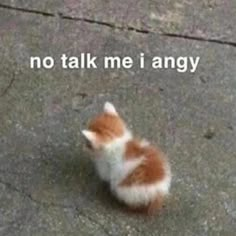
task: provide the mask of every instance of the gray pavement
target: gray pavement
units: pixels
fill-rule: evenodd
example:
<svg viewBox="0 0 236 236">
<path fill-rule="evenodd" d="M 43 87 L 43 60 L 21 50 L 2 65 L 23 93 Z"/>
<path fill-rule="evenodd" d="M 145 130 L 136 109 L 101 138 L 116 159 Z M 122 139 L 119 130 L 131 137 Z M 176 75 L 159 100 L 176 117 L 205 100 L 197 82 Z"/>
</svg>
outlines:
<svg viewBox="0 0 236 236">
<path fill-rule="evenodd" d="M 134 1 L 129 7 L 125 1 L 50 1 L 3 1 L 0 5 L 0 197 L 0 236 L 73 235 L 206 235 L 235 235 L 236 229 L 236 56 L 236 48 L 228 42 L 236 42 L 235 21 L 236 4 L 232 1 L 181 1 Z M 130 215 L 123 211 L 96 175 L 87 153 L 83 146 L 83 140 L 79 132 L 86 124 L 89 118 L 101 110 L 103 103 L 108 100 L 113 102 L 124 118 L 136 133 L 149 139 L 163 148 L 168 155 L 171 163 L 174 177 L 170 196 L 164 209 L 156 216 L 150 218 L 138 215 Z M 57 62 L 63 52 L 74 57 L 83 52 L 89 52 L 101 58 L 106 55 L 130 56 L 136 60 L 140 52 L 144 52 L 148 62 L 155 56 L 200 56 L 201 60 L 196 73 L 179 73 L 172 69 L 164 70 L 156 70 L 149 67 L 141 69 L 136 65 L 131 69 L 124 69 L 64 70 L 57 64 L 54 69 L 33 70 L 29 68 L 29 56 L 53 56 Z M 180 35 L 196 36 L 198 40 L 186 39 Z M 177 37 L 166 36 L 162 33 L 175 33 Z M 217 39 L 216 44 L 210 39 Z"/>
</svg>

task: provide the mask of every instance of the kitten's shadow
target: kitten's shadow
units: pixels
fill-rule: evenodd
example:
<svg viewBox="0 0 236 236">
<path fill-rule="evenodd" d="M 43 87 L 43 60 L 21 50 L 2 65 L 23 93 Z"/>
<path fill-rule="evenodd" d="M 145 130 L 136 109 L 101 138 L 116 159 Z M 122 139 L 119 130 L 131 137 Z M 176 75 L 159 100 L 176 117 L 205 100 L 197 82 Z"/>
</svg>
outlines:
<svg viewBox="0 0 236 236">
<path fill-rule="evenodd" d="M 50 188 L 54 197 L 55 203 L 66 203 L 71 206 L 73 206 L 80 210 L 87 209 L 87 208 L 94 209 L 98 208 L 105 211 L 109 210 L 111 211 L 124 212 L 132 214 L 137 212 L 131 211 L 123 204 L 117 200 L 115 196 L 111 192 L 108 183 L 101 181 L 96 172 L 88 152 L 80 148 L 75 152 L 73 152 L 69 149 L 57 150 L 52 152 L 47 156 L 46 154 L 42 157 L 41 162 L 43 168 L 39 171 L 41 176 L 45 176 L 41 180 L 40 185 L 43 187 L 45 185 Z M 176 207 L 172 198 L 168 200 L 173 207 L 165 207 L 161 212 L 171 211 L 169 212 L 177 211 L 176 214 L 178 214 L 178 207 Z M 46 202 L 47 199 L 42 199 Z M 39 189 L 43 191 L 46 189 Z M 167 206 L 170 204 L 166 202 Z"/>
<path fill-rule="evenodd" d="M 71 154 L 71 150 L 62 150 L 51 153 L 51 157 L 44 157 L 42 161 L 44 165 L 48 165 L 47 166 L 47 172 L 51 173 L 47 177 L 46 181 L 50 184 L 52 189 L 56 189 L 53 194 L 59 196 L 56 196 L 57 201 L 62 202 L 68 202 L 72 204 L 76 204 L 76 207 L 80 207 L 87 208 L 85 207 L 101 204 L 100 206 L 102 207 L 114 209 L 119 208 L 119 204 L 114 197 L 111 192 L 108 184 L 100 180 L 96 173 L 92 162 L 90 159 L 89 154 L 81 148 L 76 152 Z M 44 173 L 41 173 L 42 175 L 46 175 L 46 170 L 43 168 Z"/>
</svg>

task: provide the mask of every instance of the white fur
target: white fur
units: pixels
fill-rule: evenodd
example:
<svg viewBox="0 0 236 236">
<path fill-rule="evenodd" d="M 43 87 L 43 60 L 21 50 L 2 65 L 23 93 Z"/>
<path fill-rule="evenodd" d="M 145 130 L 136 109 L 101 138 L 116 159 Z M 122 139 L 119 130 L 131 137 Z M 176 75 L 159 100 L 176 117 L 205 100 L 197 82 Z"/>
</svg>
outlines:
<svg viewBox="0 0 236 236">
<path fill-rule="evenodd" d="M 128 130 L 121 138 L 117 138 L 112 142 L 105 145 L 103 149 L 94 160 L 97 171 L 101 179 L 106 181 L 110 183 L 111 190 L 117 197 L 119 199 L 129 205 L 132 206 L 146 205 L 147 204 L 158 196 L 158 194 L 164 195 L 168 194 L 170 186 L 171 178 L 171 173 L 169 165 L 166 163 L 165 170 L 166 168 L 166 177 L 161 181 L 151 184 L 132 186 L 120 186 L 119 184 L 136 168 L 145 160 L 145 157 L 138 157 L 131 160 L 130 161 L 124 160 L 125 145 L 128 141 L 132 139 L 132 135 Z M 145 140 L 140 144 L 143 146 L 147 146 L 148 144 Z"/>
<path fill-rule="evenodd" d="M 163 196 L 168 195 L 171 182 L 171 172 L 170 167 L 168 163 L 165 163 L 165 169 L 166 175 L 164 179 L 155 183 L 151 184 L 142 185 L 130 186 L 122 186 L 118 185 L 114 187 L 113 186 L 113 191 L 120 200 L 131 206 L 135 206 L 144 205 L 148 204 L 149 202 L 159 195 Z"/>
<path fill-rule="evenodd" d="M 108 182 L 110 181 L 110 168 L 109 163 L 105 160 L 107 159 L 99 158 L 95 157 L 95 159 L 93 159 L 93 161 L 95 165 L 95 167 L 97 171 L 97 173 L 101 180 Z"/>
<path fill-rule="evenodd" d="M 119 165 L 115 166 L 112 172 L 111 177 L 110 183 L 112 191 L 116 188 L 116 186 L 120 183 L 135 169 L 142 163 L 145 158 L 144 157 L 140 157 L 132 160 L 126 161 L 123 160 Z"/>
<path fill-rule="evenodd" d="M 150 144 L 146 139 L 142 139 L 140 143 L 141 147 L 146 147 L 150 145 Z"/>
<path fill-rule="evenodd" d="M 118 115 L 118 114 L 113 104 L 109 102 L 106 102 L 104 105 L 104 112 L 106 112 L 114 115 Z"/>
<path fill-rule="evenodd" d="M 87 139 L 88 140 L 92 143 L 94 143 L 96 140 L 96 136 L 94 132 L 87 130 L 83 130 L 82 133 Z"/>
<path fill-rule="evenodd" d="M 97 170 L 99 176 L 102 180 L 110 182 L 112 178 L 114 179 L 113 175 L 112 177 L 111 175 L 115 169 L 121 168 L 123 164 L 123 159 L 124 153 L 125 143 L 132 139 L 132 134 L 128 131 L 126 131 L 122 137 L 118 138 L 113 141 L 109 143 L 104 145 L 103 149 L 98 153 L 97 152 L 97 157 L 94 158 L 95 167 Z"/>
<path fill-rule="evenodd" d="M 166 176 L 166 178 L 162 181 L 147 185 L 131 186 L 132 187 L 117 186 L 115 189 L 115 193 L 118 198 L 122 201 L 129 205 L 134 206 L 145 205 L 149 203 L 152 200 L 159 195 L 167 195 L 169 191 L 170 184 L 171 178 L 170 176 Z"/>
</svg>

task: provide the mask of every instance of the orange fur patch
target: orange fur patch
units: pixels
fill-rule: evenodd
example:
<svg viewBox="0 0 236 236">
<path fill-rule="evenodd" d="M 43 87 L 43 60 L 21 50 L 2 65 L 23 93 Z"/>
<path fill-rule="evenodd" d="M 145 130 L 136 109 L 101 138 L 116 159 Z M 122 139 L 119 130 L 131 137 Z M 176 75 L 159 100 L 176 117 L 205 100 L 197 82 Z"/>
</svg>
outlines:
<svg viewBox="0 0 236 236">
<path fill-rule="evenodd" d="M 127 142 L 125 152 L 125 156 L 126 160 L 132 159 L 134 158 L 138 158 L 144 154 L 144 148 L 142 148 L 139 141 L 134 139 L 135 140 L 130 140 L 132 141 Z"/>
<path fill-rule="evenodd" d="M 128 160 L 132 158 L 138 158 L 145 157 L 145 159 L 142 164 L 141 164 L 123 180 L 120 184 L 122 186 L 140 185 L 145 184 L 151 184 L 162 180 L 165 176 L 164 160 L 163 160 L 162 156 L 163 154 L 152 146 L 142 147 L 139 143 L 139 142 L 134 140 L 127 143 L 125 155 L 125 158 Z"/>
<path fill-rule="evenodd" d="M 124 134 L 125 129 L 125 125 L 122 119 L 118 116 L 106 113 L 103 113 L 90 122 L 89 126 L 89 130 L 90 130 L 96 133 L 98 138 L 100 142 L 107 142 L 115 138 L 120 137 Z"/>
</svg>

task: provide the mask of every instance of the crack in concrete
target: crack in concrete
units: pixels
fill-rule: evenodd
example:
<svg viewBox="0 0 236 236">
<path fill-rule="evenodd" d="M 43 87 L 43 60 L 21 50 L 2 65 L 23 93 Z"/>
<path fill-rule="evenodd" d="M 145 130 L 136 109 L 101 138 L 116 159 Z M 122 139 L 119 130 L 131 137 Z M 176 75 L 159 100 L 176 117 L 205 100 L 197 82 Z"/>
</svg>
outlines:
<svg viewBox="0 0 236 236">
<path fill-rule="evenodd" d="M 44 12 L 39 10 L 29 9 L 19 7 L 15 7 L 13 6 L 7 5 L 0 3 L 0 8 L 11 10 L 13 10 L 27 13 L 40 14 L 38 15 L 53 17 L 56 15 L 52 13 L 50 13 Z"/>
<path fill-rule="evenodd" d="M 94 24 L 108 27 L 113 29 L 117 29 L 123 31 L 133 31 L 137 33 L 146 34 L 153 33 L 155 33 L 148 30 L 141 28 L 137 28 L 132 26 L 126 25 L 128 26 L 122 26 L 114 24 L 115 23 L 100 21 L 96 20 L 87 18 L 75 17 L 65 15 L 62 13 L 58 13 L 59 17 L 62 19 L 68 20 L 79 21 L 85 22 L 90 24 Z"/>
<path fill-rule="evenodd" d="M 6 182 L 1 179 L 0 180 L 0 184 L 3 184 L 6 188 L 10 189 L 10 190 L 18 193 L 25 198 L 26 198 L 35 203 L 41 205 L 45 207 L 45 206 L 47 207 L 51 206 L 51 202 L 50 204 L 39 201 L 34 199 L 31 194 L 29 194 L 24 191 L 19 189 L 10 183 L 8 182 Z"/>
<path fill-rule="evenodd" d="M 236 42 L 231 41 L 227 41 L 218 39 L 214 39 L 202 37 L 191 35 L 180 34 L 168 33 L 162 33 L 163 36 L 167 36 L 168 37 L 184 39 L 189 40 L 205 42 L 214 43 L 219 44 L 226 45 L 234 47 L 236 47 Z"/>
<path fill-rule="evenodd" d="M 230 46 L 232 47 L 236 47 L 236 42 L 232 41 L 223 40 L 215 38 L 210 38 L 192 35 L 174 33 L 170 33 L 166 32 L 163 31 L 159 33 L 148 29 L 134 27 L 129 25 L 123 26 L 110 22 L 100 21 L 98 20 L 81 17 L 75 17 L 62 14 L 64 13 L 58 12 L 59 13 L 46 12 L 38 10 L 33 9 L 29 9 L 2 4 L 0 2 L 0 8 L 9 10 L 20 11 L 20 12 L 36 14 L 43 16 L 50 17 L 54 17 L 59 16 L 59 18 L 66 20 L 78 21 L 83 22 L 90 24 L 94 24 L 111 28 L 112 29 L 117 29 L 123 31 L 129 31 L 146 35 L 146 34 L 150 34 L 162 36 L 166 37 L 182 39 L 195 41 L 212 43 Z"/>
<path fill-rule="evenodd" d="M 24 191 L 16 187 L 10 183 L 2 180 L 3 179 L 0 179 L 0 183 L 10 190 L 18 193 L 25 198 L 26 198 L 34 203 L 47 209 L 47 208 L 51 207 L 63 209 L 75 210 L 80 215 L 86 218 L 90 221 L 98 225 L 106 234 L 110 236 L 112 235 L 104 225 L 102 224 L 98 221 L 77 207 L 76 206 L 61 204 L 57 203 L 40 201 L 33 198 L 31 194 L 27 193 Z"/>
<path fill-rule="evenodd" d="M 77 208 L 75 208 L 77 212 L 80 212 L 78 213 L 85 217 L 90 221 L 96 224 L 100 227 L 102 228 L 102 229 L 107 235 L 112 236 L 112 235 L 106 227 L 104 227 L 104 225 L 100 223 L 100 222 L 96 220 L 88 214 L 82 213 L 81 210 L 80 210 Z"/>
<path fill-rule="evenodd" d="M 9 83 L 0 95 L 0 97 L 2 97 L 6 95 L 12 86 L 16 78 L 16 76 L 14 72 L 13 75 Z"/>
</svg>

